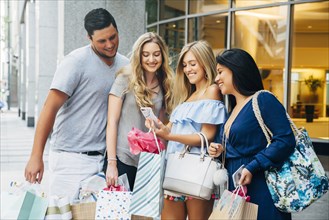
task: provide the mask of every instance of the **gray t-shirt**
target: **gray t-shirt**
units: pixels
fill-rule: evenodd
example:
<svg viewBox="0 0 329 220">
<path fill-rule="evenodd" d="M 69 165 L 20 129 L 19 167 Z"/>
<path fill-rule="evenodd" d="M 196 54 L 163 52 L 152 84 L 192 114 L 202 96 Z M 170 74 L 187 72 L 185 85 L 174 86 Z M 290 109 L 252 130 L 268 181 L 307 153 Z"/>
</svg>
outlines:
<svg viewBox="0 0 329 220">
<path fill-rule="evenodd" d="M 140 107 L 136 104 L 134 93 L 130 91 L 124 94 L 129 84 L 129 74 L 123 73 L 125 74 L 119 74 L 115 80 L 111 89 L 110 94 L 120 97 L 123 101 L 120 119 L 118 127 L 117 148 L 117 155 L 120 161 L 128 165 L 137 167 L 139 158 L 139 155 L 133 155 L 130 151 L 127 136 L 129 131 L 134 127 L 146 132 L 149 130 L 145 127 L 145 119 L 140 110 Z M 154 113 L 158 118 L 162 106 L 163 94 L 161 90 L 152 100 L 155 107 Z"/>
<path fill-rule="evenodd" d="M 52 150 L 75 152 L 96 151 L 104 152 L 106 147 L 105 137 L 107 120 L 108 100 L 108 94 L 114 81 L 116 72 L 122 67 L 128 64 L 129 60 L 118 52 L 113 63 L 110 67 L 100 59 L 94 52 L 90 45 L 71 51 L 58 66 L 51 85 L 51 89 L 59 90 L 67 94 L 69 97 L 57 114 L 50 142 Z"/>
</svg>

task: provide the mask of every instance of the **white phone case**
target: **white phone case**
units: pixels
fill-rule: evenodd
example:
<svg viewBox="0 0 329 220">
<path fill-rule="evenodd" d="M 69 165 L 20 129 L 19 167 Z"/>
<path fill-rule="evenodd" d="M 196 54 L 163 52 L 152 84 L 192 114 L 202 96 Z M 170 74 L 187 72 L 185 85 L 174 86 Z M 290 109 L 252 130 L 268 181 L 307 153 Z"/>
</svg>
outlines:
<svg viewBox="0 0 329 220">
<path fill-rule="evenodd" d="M 153 112 L 152 108 L 148 107 L 141 107 L 141 111 L 145 118 L 151 118 L 157 125 L 157 121 L 158 119 Z"/>
<path fill-rule="evenodd" d="M 235 189 L 237 186 L 238 188 L 239 179 L 240 181 L 242 171 L 245 166 L 243 165 L 239 167 L 232 175 L 232 177 Z"/>
</svg>

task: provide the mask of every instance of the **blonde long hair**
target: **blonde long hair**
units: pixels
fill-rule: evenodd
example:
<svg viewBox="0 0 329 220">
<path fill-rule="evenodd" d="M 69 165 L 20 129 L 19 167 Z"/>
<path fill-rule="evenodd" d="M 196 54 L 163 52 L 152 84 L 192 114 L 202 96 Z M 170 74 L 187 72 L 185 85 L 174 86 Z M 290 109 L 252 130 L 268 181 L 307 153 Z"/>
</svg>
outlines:
<svg viewBox="0 0 329 220">
<path fill-rule="evenodd" d="M 167 46 L 163 40 L 158 34 L 151 32 L 147 32 L 139 37 L 133 46 L 132 54 L 130 58 L 130 62 L 131 72 L 130 81 L 128 89 L 134 91 L 135 98 L 137 103 L 139 107 L 153 107 L 152 98 L 153 92 L 147 87 L 146 83 L 146 79 L 142 68 L 141 61 L 142 51 L 143 47 L 146 43 L 153 42 L 159 45 L 162 57 L 162 63 L 160 67 L 157 71 L 156 76 L 158 78 L 159 84 L 164 96 L 163 101 L 163 106 L 167 114 L 170 114 L 172 110 L 172 95 L 173 71 L 169 64 L 169 55 Z"/>
<path fill-rule="evenodd" d="M 198 62 L 205 71 L 205 76 L 207 80 L 207 87 L 213 84 L 217 73 L 216 70 L 216 62 L 214 54 L 210 46 L 206 41 L 201 40 L 199 41 L 195 41 L 188 44 L 183 47 L 181 51 L 178 59 L 176 71 L 175 82 L 173 92 L 174 101 L 173 102 L 173 107 L 175 107 L 188 99 L 196 89 L 194 85 L 190 83 L 183 70 L 183 60 L 187 52 L 191 51 L 196 58 Z"/>
</svg>

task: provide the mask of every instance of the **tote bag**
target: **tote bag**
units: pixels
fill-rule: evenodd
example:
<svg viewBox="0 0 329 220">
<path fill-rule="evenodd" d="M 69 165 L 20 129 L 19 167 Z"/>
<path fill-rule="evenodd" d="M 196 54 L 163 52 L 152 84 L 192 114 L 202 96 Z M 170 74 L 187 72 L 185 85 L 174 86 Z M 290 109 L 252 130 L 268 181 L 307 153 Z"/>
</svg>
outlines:
<svg viewBox="0 0 329 220">
<path fill-rule="evenodd" d="M 302 211 L 325 194 L 328 190 L 328 178 L 313 148 L 312 142 L 304 128 L 298 129 L 291 119 L 288 114 L 286 114 L 295 135 L 296 141 L 296 145 L 294 151 L 290 157 L 284 162 L 283 166 L 279 169 L 272 168 L 265 172 L 266 180 L 269 190 L 275 205 L 280 211 L 289 213 Z M 267 147 L 271 142 L 272 133 L 265 124 L 261 116 L 257 98 L 260 93 L 269 91 L 261 90 L 254 94 L 252 101 L 253 110 L 268 143 Z"/>
<path fill-rule="evenodd" d="M 164 179 L 163 188 L 172 192 L 192 197 L 199 199 L 203 199 L 210 200 L 214 188 L 213 177 L 217 169 L 221 169 L 221 164 L 215 161 L 210 157 L 206 155 L 206 151 L 204 145 L 205 142 L 208 148 L 208 142 L 202 133 L 197 133 L 201 140 L 201 154 L 196 154 L 188 153 L 189 145 L 181 153 L 177 152 L 168 155 L 168 159 Z"/>
</svg>

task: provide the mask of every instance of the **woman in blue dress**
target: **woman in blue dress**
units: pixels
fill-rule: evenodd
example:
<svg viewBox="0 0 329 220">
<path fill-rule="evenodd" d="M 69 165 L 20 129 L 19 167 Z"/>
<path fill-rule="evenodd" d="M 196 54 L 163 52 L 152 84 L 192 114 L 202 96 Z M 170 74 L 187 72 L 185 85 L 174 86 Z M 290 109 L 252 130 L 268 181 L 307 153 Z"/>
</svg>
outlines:
<svg viewBox="0 0 329 220">
<path fill-rule="evenodd" d="M 221 99 L 220 89 L 214 83 L 216 72 L 216 62 L 215 57 L 211 48 L 205 41 L 197 41 L 184 46 L 180 54 L 176 70 L 176 75 L 173 94 L 175 107 L 170 117 L 170 122 L 166 125 L 158 121 L 158 128 L 154 128 L 157 135 L 162 138 L 168 141 L 167 154 L 183 151 L 185 145 L 193 146 L 190 152 L 200 153 L 200 147 L 201 141 L 198 132 L 203 132 L 209 140 L 214 140 L 217 128 L 220 125 L 226 120 L 226 111 Z M 205 200 L 193 199 L 165 190 L 164 206 L 162 212 L 162 219 L 189 219 L 208 219 L 211 214 L 214 200 Z M 154 127 L 154 123 L 147 121 L 146 125 Z"/>
<path fill-rule="evenodd" d="M 210 155 L 217 157 L 226 149 L 226 158 L 225 164 L 229 175 L 229 190 L 234 190 L 234 186 L 232 178 L 232 174 L 244 164 L 239 184 L 247 187 L 247 194 L 251 197 L 251 202 L 258 205 L 258 220 L 270 220 L 291 219 L 291 214 L 281 212 L 275 207 L 266 183 L 264 172 L 271 167 L 280 167 L 293 151 L 295 144 L 295 138 L 289 122 L 286 116 L 286 111 L 280 102 L 271 93 L 261 93 L 258 97 L 258 101 L 262 117 L 266 125 L 273 134 L 272 143 L 266 149 L 267 143 L 266 138 L 254 114 L 252 106 L 252 98 L 253 94 L 260 90 L 264 90 L 259 70 L 253 58 L 246 52 L 240 49 L 230 49 L 216 57 L 217 63 L 217 75 L 215 80 L 223 95 L 229 95 L 229 117 L 220 131 L 221 144 L 211 143 L 209 150 Z"/>
</svg>

